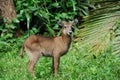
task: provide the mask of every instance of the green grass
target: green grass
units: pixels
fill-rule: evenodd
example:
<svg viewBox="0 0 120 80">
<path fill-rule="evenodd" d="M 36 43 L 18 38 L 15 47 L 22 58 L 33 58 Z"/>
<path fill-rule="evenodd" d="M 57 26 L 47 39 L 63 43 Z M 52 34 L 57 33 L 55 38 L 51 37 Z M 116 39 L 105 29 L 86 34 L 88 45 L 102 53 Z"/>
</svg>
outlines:
<svg viewBox="0 0 120 80">
<path fill-rule="evenodd" d="M 81 49 L 77 49 L 74 47 L 72 47 L 67 54 L 62 57 L 61 58 L 59 69 L 59 73 L 58 75 L 54 77 L 51 71 L 52 59 L 49 57 L 44 57 L 40 58 L 40 59 L 37 64 L 35 68 L 35 73 L 37 77 L 35 80 L 72 80 L 120 80 L 120 61 L 119 57 L 117 57 L 111 54 L 111 50 L 110 49 L 105 52 L 101 53 L 100 55 L 95 58 L 92 55 L 92 53 L 88 53 L 86 49 L 82 50 Z M 17 43 L 9 44 L 9 46 L 5 46 L 4 50 L 0 52 L 0 80 L 32 80 L 32 78 L 31 78 L 27 68 L 27 64 L 29 59 L 27 55 L 25 54 L 23 59 L 20 58 L 19 54 L 20 48 L 19 44 L 21 43 L 19 42 Z"/>
</svg>

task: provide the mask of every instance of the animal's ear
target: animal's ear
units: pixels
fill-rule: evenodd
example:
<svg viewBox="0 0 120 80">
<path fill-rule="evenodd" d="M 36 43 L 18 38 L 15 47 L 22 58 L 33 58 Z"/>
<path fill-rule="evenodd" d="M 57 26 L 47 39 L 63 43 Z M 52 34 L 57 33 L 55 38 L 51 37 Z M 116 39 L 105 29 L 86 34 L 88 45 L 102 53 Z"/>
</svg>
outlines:
<svg viewBox="0 0 120 80">
<path fill-rule="evenodd" d="M 74 19 L 74 24 L 77 24 L 78 23 L 78 19 Z"/>
<path fill-rule="evenodd" d="M 59 19 L 58 24 L 59 26 L 63 26 L 64 25 L 62 21 L 60 20 Z"/>
<path fill-rule="evenodd" d="M 73 24 L 71 25 L 76 25 L 78 23 L 78 19 L 74 19 L 73 21 L 69 21 L 69 23 Z"/>
</svg>

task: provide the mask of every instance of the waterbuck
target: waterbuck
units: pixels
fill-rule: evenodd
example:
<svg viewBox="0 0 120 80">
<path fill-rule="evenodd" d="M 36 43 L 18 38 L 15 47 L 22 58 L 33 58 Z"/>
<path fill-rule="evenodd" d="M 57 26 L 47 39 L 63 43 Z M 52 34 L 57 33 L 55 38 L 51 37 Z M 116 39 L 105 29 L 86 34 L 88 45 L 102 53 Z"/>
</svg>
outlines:
<svg viewBox="0 0 120 80">
<path fill-rule="evenodd" d="M 28 55 L 30 60 L 29 61 L 28 65 L 28 69 L 31 75 L 32 76 L 34 77 L 35 76 L 34 73 L 34 67 L 36 63 L 42 55 L 43 56 L 49 56 L 53 58 L 53 66 L 52 64 L 53 71 L 55 75 L 58 73 L 58 69 L 60 61 L 60 57 L 65 54 L 68 50 L 70 46 L 71 40 L 72 29 L 71 27 L 73 24 L 78 22 L 78 21 L 76 18 L 75 20 L 67 22 L 65 21 L 58 21 L 58 25 L 62 26 L 62 32 L 61 36 L 52 37 L 51 39 L 51 37 L 47 37 L 39 35 L 33 35 L 29 37 L 24 41 L 21 51 L 21 55 L 23 56 L 23 54 L 24 48 L 25 50 Z"/>
</svg>

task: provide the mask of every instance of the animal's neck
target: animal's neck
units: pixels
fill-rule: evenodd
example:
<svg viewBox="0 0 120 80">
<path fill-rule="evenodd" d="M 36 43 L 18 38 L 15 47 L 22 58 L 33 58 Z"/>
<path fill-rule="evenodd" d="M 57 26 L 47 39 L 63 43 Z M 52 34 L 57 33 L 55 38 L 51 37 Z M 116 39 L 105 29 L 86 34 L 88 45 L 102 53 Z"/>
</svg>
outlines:
<svg viewBox="0 0 120 80">
<path fill-rule="evenodd" d="M 62 35 L 62 37 L 64 44 L 69 46 L 71 42 L 71 36 L 67 35 L 66 36 L 63 32 Z"/>
</svg>

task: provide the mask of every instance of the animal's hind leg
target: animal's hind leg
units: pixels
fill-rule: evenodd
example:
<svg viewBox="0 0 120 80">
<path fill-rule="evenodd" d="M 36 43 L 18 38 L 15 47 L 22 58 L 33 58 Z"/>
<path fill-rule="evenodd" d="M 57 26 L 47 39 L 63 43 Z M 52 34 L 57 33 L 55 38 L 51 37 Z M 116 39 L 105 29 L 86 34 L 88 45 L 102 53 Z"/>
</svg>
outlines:
<svg viewBox="0 0 120 80">
<path fill-rule="evenodd" d="M 37 62 L 39 58 L 38 56 L 34 57 L 36 56 L 31 56 L 36 58 L 31 58 L 33 59 L 30 58 L 28 65 L 28 69 L 32 77 L 35 77 L 34 70 L 35 65 Z"/>
<path fill-rule="evenodd" d="M 34 73 L 34 69 L 35 63 L 33 60 L 29 60 L 28 67 L 28 69 L 32 77 L 35 77 Z"/>
</svg>

